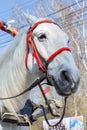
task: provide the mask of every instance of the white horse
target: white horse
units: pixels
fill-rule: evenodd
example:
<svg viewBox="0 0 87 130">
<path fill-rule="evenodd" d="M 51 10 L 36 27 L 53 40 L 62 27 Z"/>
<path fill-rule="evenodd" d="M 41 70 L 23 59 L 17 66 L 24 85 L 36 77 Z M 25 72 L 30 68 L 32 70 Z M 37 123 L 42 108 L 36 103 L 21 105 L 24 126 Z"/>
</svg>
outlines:
<svg viewBox="0 0 87 130">
<path fill-rule="evenodd" d="M 14 96 L 20 93 L 30 86 L 35 80 L 36 79 L 40 77 L 45 73 L 46 74 L 47 82 L 51 84 L 52 85 L 54 85 L 58 93 L 64 96 L 65 96 L 69 95 L 73 93 L 77 90 L 80 78 L 78 69 L 75 63 L 71 52 L 68 46 L 69 39 L 66 33 L 54 22 L 50 20 L 38 19 L 36 17 L 28 15 L 25 15 L 25 16 L 31 27 L 29 31 L 26 29 L 21 31 L 16 38 L 12 41 L 10 45 L 0 59 L 0 98 Z M 0 113 L 2 116 L 2 113 L 7 112 L 17 113 L 23 106 L 28 97 L 29 93 L 27 93 L 15 98 L 7 100 L 1 100 L 0 103 Z M 19 129 L 18 127 L 13 125 L 8 125 L 8 129 Z M 1 124 L 0 130 L 7 129 L 7 125 L 2 126 L 4 125 Z"/>
</svg>

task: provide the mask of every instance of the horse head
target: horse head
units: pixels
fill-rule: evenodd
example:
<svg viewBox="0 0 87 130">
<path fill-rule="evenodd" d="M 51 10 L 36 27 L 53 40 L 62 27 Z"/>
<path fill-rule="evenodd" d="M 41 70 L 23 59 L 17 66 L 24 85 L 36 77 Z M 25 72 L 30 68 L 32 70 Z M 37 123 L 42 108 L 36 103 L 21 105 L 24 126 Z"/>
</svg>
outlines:
<svg viewBox="0 0 87 130">
<path fill-rule="evenodd" d="M 55 86 L 56 89 L 59 94 L 67 96 L 68 95 L 70 95 L 76 91 L 78 87 L 80 79 L 80 74 L 78 69 L 76 65 L 74 60 L 73 55 L 69 47 L 69 38 L 67 35 L 61 28 L 58 24 L 50 20 L 46 19 L 39 19 L 39 20 L 35 17 L 24 14 L 31 27 L 30 28 L 27 34 L 26 55 L 27 55 L 25 59 L 26 59 L 25 62 L 27 68 L 34 68 L 32 69 L 34 72 L 35 73 L 39 72 L 37 73 L 40 75 L 44 73 L 46 73 L 47 80 L 50 85 Z M 32 52 L 32 56 L 35 64 L 31 67 L 31 66 L 29 63 L 30 61 L 28 57 L 29 54 L 28 53 L 30 49 Z M 35 70 L 35 66 L 37 66 L 36 69 Z M 37 68 L 38 66 L 39 68 L 38 70 Z"/>
</svg>

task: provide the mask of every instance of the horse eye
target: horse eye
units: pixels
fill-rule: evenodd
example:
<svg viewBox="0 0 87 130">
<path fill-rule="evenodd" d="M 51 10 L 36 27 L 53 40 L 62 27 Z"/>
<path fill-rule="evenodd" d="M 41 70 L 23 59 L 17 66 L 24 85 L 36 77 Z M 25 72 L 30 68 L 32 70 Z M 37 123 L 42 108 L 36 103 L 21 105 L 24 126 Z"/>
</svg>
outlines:
<svg viewBox="0 0 87 130">
<path fill-rule="evenodd" d="M 67 43 L 68 43 L 68 46 L 70 46 L 71 42 L 70 38 Z"/>
<path fill-rule="evenodd" d="M 41 34 L 39 37 L 40 40 L 46 39 L 46 35 L 45 34 Z"/>
</svg>

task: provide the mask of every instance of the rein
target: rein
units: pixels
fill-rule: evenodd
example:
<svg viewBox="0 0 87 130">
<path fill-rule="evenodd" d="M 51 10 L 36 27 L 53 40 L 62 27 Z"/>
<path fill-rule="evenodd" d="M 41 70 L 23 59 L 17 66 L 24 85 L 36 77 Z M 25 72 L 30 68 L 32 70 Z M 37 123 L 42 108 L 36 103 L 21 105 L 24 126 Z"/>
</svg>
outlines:
<svg viewBox="0 0 87 130">
<path fill-rule="evenodd" d="M 35 87 L 41 82 L 46 79 L 46 75 L 44 73 L 43 76 L 42 76 L 34 81 L 29 87 L 22 92 L 16 95 L 7 97 L 0 98 L 0 100 L 6 100 L 19 97 L 20 96 L 24 94 L 29 91 Z"/>
<path fill-rule="evenodd" d="M 57 126 L 60 124 L 64 117 L 65 113 L 66 106 L 66 102 L 68 97 L 65 97 L 64 103 L 64 107 L 62 115 L 60 119 L 56 124 L 52 125 L 50 124 L 47 118 L 45 110 L 43 105 L 40 105 L 40 108 L 42 108 L 45 120 L 48 125 L 48 126 L 52 127 Z"/>
</svg>

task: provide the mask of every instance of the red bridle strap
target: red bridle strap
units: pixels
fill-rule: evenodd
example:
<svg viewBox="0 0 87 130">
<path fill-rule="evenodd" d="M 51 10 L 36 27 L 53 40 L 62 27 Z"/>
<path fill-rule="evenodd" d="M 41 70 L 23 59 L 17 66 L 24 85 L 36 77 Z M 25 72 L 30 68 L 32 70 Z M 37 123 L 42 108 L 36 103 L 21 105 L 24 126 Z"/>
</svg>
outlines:
<svg viewBox="0 0 87 130">
<path fill-rule="evenodd" d="M 58 25 L 56 26 L 60 26 L 58 24 L 50 20 L 44 20 L 40 21 L 36 23 L 31 27 L 29 29 L 26 36 L 26 49 L 25 64 L 25 65 L 28 70 L 28 58 L 30 47 L 32 51 L 32 55 L 34 59 L 35 58 L 36 61 L 39 68 L 42 72 L 46 73 L 46 68 L 41 60 L 41 58 L 38 52 L 34 42 L 32 38 L 32 33 L 35 28 L 40 24 L 45 23 L 52 23 Z M 48 58 L 47 62 L 50 62 L 52 59 L 63 51 L 69 51 L 71 50 L 67 47 L 63 47 L 65 48 L 61 48 L 59 49 L 55 52 Z"/>
<path fill-rule="evenodd" d="M 70 51 L 71 52 L 70 48 L 66 47 L 62 47 L 64 48 L 61 48 L 56 51 L 50 56 L 49 57 L 47 61 L 50 62 L 52 59 L 53 61 L 54 56 L 55 57 L 59 54 L 64 51 Z"/>
<path fill-rule="evenodd" d="M 35 45 L 33 40 L 32 39 L 32 32 L 39 24 L 46 23 L 52 23 L 58 25 L 57 23 L 50 20 L 43 20 L 39 21 L 36 23 L 31 27 L 29 29 L 26 36 L 26 50 L 25 63 L 26 68 L 28 69 L 28 65 L 27 61 L 28 63 L 28 58 L 30 46 L 32 49 L 32 54 L 33 58 L 35 58 L 39 68 L 40 69 L 44 72 L 46 72 L 46 69 L 41 60 Z"/>
<path fill-rule="evenodd" d="M 39 25 L 43 23 L 52 23 L 57 25 L 58 27 L 59 25 L 57 23 L 51 20 L 43 20 L 36 22 L 33 26 L 29 28 L 29 32 L 31 32 Z"/>
<path fill-rule="evenodd" d="M 32 31 L 30 29 L 28 33 L 27 32 L 26 41 L 26 50 L 25 63 L 26 68 L 28 69 L 28 60 L 29 50 L 31 47 L 32 51 L 32 57 L 35 58 L 36 61 L 40 70 L 43 70 L 41 71 L 46 72 L 46 69 L 42 62 L 36 47 L 32 38 L 31 39 L 32 35 Z"/>
</svg>

